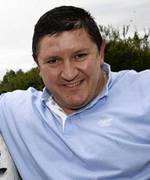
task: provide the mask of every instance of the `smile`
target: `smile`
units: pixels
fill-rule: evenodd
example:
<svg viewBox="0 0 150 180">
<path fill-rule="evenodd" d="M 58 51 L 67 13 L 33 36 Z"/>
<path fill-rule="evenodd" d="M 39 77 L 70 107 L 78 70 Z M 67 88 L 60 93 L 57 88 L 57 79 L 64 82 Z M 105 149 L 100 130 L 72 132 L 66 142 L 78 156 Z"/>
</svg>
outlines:
<svg viewBox="0 0 150 180">
<path fill-rule="evenodd" d="M 78 82 L 67 84 L 64 85 L 67 87 L 72 88 L 80 85 L 83 81 L 78 81 Z"/>
</svg>

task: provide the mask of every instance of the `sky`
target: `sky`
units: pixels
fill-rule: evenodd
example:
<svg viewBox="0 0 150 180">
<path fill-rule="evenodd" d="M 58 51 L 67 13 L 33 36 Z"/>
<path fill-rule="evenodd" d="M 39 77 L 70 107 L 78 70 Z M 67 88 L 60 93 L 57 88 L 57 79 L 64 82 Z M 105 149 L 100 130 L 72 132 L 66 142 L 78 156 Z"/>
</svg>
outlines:
<svg viewBox="0 0 150 180">
<path fill-rule="evenodd" d="M 124 25 L 130 25 L 132 30 L 137 30 L 142 33 L 150 28 L 150 0 L 83 0 L 79 1 L 75 0 L 22 0 L 0 0 L 0 79 L 1 81 L 4 74 L 11 69 L 15 71 L 22 69 L 24 72 L 36 66 L 32 58 L 32 53 L 31 48 L 33 32 L 34 26 L 40 17 L 47 11 L 57 6 L 66 5 L 72 5 L 84 8 L 89 11 L 94 16 L 97 23 L 105 26 L 110 25 L 117 28 L 120 28 Z"/>
</svg>

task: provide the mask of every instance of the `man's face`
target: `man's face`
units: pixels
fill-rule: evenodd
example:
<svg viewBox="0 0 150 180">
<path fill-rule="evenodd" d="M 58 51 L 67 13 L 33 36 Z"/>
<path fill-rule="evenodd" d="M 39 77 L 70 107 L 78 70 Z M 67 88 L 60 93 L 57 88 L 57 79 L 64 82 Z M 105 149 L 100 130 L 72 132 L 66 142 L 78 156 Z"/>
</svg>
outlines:
<svg viewBox="0 0 150 180">
<path fill-rule="evenodd" d="M 67 114 L 71 113 L 79 109 L 89 103 L 93 98 L 97 96 L 102 89 L 104 85 L 104 78 L 103 73 L 100 66 L 103 62 L 103 49 L 99 52 L 96 45 L 90 38 L 87 32 L 83 29 L 76 29 L 78 30 L 67 31 L 57 34 L 51 36 L 49 35 L 44 36 L 39 43 L 38 61 L 40 73 L 46 87 L 52 94 L 54 99 Z"/>
</svg>

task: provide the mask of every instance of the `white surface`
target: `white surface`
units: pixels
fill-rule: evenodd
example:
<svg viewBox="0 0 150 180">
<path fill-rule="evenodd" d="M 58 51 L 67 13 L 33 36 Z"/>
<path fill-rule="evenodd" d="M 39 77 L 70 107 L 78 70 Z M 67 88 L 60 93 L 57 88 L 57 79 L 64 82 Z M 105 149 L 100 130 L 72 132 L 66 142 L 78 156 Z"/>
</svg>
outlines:
<svg viewBox="0 0 150 180">
<path fill-rule="evenodd" d="M 7 168 L 6 172 L 2 175 L 0 175 L 0 180 L 18 180 L 20 179 L 17 172 L 16 168 L 12 160 L 10 155 L 4 142 L 1 136 L 0 137 L 0 154 L 1 152 L 0 159 L 0 168 Z"/>
</svg>

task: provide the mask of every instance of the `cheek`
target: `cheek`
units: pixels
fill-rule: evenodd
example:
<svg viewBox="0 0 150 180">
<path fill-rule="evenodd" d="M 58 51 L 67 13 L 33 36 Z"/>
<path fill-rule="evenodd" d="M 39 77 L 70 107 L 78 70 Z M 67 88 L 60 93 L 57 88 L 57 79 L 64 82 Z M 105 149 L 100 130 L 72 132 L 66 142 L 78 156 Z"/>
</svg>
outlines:
<svg viewBox="0 0 150 180">
<path fill-rule="evenodd" d="M 84 64 L 83 63 L 82 69 L 85 74 L 91 79 L 92 77 L 93 79 L 95 75 L 96 76 L 100 68 L 100 66 L 97 60 L 93 59 L 92 59 L 88 61 Z"/>
<path fill-rule="evenodd" d="M 87 74 L 88 76 L 91 75 L 94 69 L 94 65 L 93 60 L 90 60 L 90 59 L 81 63 L 79 69 L 83 70 L 81 71 L 85 73 L 83 74 Z"/>
<path fill-rule="evenodd" d="M 41 68 L 40 74 L 46 86 L 48 83 L 48 85 L 56 83 L 57 79 L 57 73 L 56 72 L 51 70 L 48 68 Z"/>
<path fill-rule="evenodd" d="M 90 85 L 93 86 L 94 89 L 94 86 L 97 86 L 97 84 L 101 76 L 101 69 L 99 64 L 98 63 L 96 64 L 93 65 L 93 63 L 88 70 L 88 72 L 87 70 Z"/>
</svg>

